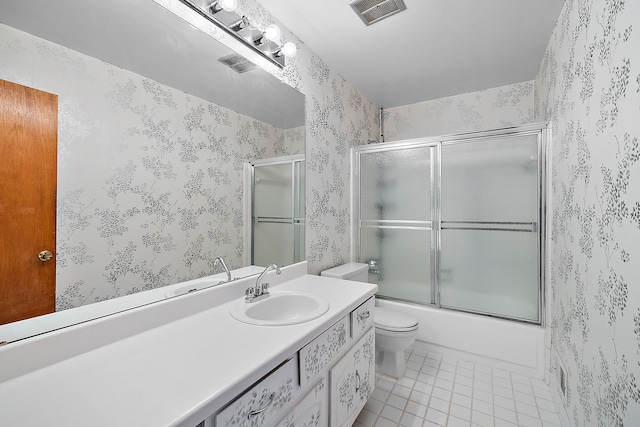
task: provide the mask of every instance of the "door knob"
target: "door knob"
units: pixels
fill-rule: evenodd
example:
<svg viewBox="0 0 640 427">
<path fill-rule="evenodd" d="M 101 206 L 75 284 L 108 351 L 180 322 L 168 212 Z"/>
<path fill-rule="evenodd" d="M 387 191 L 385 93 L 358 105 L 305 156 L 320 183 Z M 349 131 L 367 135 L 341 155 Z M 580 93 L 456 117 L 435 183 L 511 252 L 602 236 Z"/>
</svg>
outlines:
<svg viewBox="0 0 640 427">
<path fill-rule="evenodd" d="M 53 258 L 53 254 L 49 251 L 47 250 L 43 250 L 45 251 L 41 251 L 38 255 L 39 260 L 43 262 L 49 261 L 49 260 Z"/>
</svg>

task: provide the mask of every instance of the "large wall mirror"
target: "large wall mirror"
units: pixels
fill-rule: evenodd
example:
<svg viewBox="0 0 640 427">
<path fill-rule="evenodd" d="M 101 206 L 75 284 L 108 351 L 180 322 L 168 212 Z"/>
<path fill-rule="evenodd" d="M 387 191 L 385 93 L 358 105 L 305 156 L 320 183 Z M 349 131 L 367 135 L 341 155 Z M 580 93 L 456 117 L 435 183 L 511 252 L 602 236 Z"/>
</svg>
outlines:
<svg viewBox="0 0 640 427">
<path fill-rule="evenodd" d="M 167 293 L 157 292 L 167 286 L 223 272 L 215 259 L 221 256 L 235 275 L 255 273 L 247 264 L 251 236 L 247 234 L 247 163 L 304 155 L 304 96 L 260 68 L 243 67 L 239 73 L 218 60 L 237 54 L 206 33 L 168 11 L 155 0 L 64 1 L 35 0 L 4 2 L 0 6 L 0 79 L 58 95 L 57 217 L 55 257 L 55 313 L 0 326 L 0 342 L 9 342 L 77 322 L 77 316 L 65 321 L 61 314 L 86 312 L 92 318 L 168 297 Z M 11 283 L 0 270 L 2 286 L 28 286 L 20 283 Z M 5 250 L 12 243 L 3 241 Z"/>
</svg>

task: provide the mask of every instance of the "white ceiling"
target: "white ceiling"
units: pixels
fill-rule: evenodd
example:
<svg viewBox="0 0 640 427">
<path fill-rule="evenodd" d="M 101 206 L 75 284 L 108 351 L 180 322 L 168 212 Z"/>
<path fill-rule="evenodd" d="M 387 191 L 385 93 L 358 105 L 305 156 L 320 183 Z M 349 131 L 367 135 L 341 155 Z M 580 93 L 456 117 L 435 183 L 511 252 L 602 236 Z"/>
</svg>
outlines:
<svg viewBox="0 0 640 427">
<path fill-rule="evenodd" d="M 405 0 L 406 10 L 367 27 L 352 10 L 348 0 L 259 0 L 270 13 L 297 36 L 314 52 L 377 105 L 386 108 L 475 91 L 534 79 L 563 6 L 564 0 Z"/>
</svg>

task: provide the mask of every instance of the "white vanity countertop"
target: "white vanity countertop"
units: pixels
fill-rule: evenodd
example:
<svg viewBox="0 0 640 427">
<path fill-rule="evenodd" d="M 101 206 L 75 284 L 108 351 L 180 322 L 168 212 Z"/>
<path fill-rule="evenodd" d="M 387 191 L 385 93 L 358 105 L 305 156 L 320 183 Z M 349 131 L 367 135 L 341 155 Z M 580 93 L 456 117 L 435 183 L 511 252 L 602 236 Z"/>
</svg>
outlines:
<svg viewBox="0 0 640 427">
<path fill-rule="evenodd" d="M 254 326 L 240 322 L 231 317 L 229 311 L 242 297 L 242 292 L 234 300 L 160 326 L 0 383 L 0 424 L 8 426 L 155 426 L 176 425 L 195 426 L 330 326 L 376 292 L 377 286 L 365 283 L 351 282 L 309 275 L 304 275 L 274 286 L 272 290 L 298 290 L 322 295 L 330 304 L 329 312 L 317 319 L 297 325 L 285 326 Z M 197 298 L 201 296 L 195 293 L 175 299 Z M 172 310 L 168 301 L 164 309 Z M 90 328 L 90 322 L 82 327 Z"/>
</svg>

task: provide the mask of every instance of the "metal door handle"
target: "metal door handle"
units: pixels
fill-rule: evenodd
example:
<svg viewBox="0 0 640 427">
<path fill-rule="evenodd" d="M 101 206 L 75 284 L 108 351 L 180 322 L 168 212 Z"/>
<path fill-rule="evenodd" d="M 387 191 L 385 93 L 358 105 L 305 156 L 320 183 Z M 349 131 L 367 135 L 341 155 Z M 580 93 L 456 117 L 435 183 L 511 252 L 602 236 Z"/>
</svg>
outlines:
<svg viewBox="0 0 640 427">
<path fill-rule="evenodd" d="M 275 393 L 272 393 L 269 397 L 269 401 L 266 405 L 259 409 L 254 411 L 252 411 L 248 414 L 247 418 L 249 419 L 254 416 L 259 414 L 267 410 L 274 401 L 275 397 Z"/>
<path fill-rule="evenodd" d="M 49 260 L 53 258 L 53 254 L 49 251 L 47 250 L 43 250 L 45 251 L 41 251 L 38 255 L 39 260 L 43 262 L 49 261 Z"/>
</svg>

